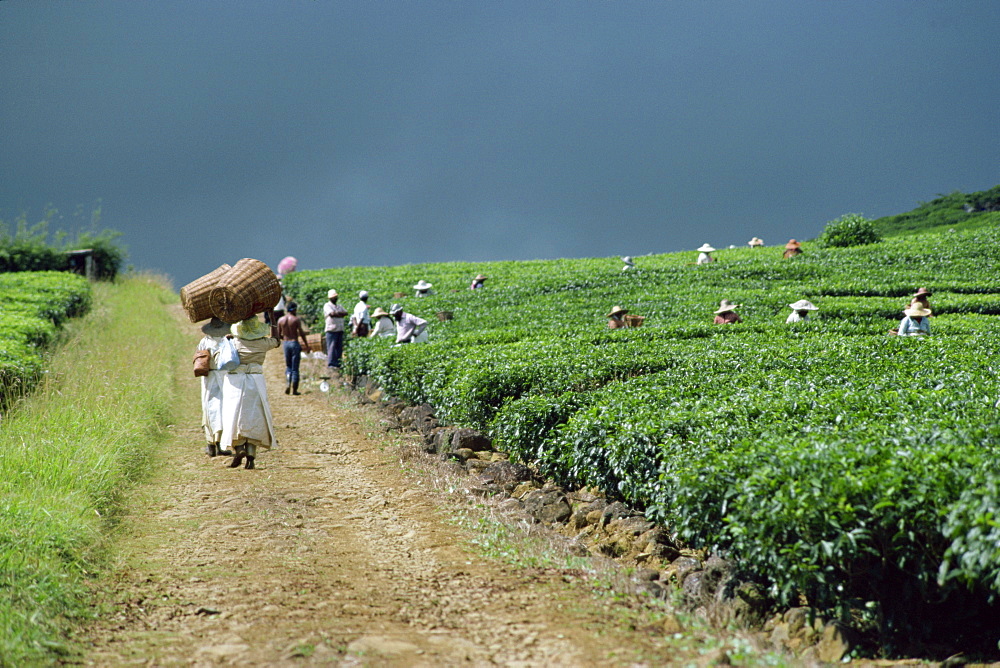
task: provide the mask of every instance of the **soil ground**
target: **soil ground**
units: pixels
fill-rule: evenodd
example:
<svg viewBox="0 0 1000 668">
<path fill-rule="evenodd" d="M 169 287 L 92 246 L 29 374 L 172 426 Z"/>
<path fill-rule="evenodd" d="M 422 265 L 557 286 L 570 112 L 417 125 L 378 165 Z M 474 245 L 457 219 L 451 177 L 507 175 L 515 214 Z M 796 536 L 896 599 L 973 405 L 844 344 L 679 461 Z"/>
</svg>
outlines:
<svg viewBox="0 0 1000 668">
<path fill-rule="evenodd" d="M 654 621 L 648 611 L 596 591 L 594 581 L 569 568 L 515 568 L 472 548 L 475 529 L 454 520 L 454 501 L 432 484 L 435 474 L 398 444 L 401 438 L 378 429 L 375 409 L 358 407 L 355 397 L 338 388 L 326 395 L 317 388 L 323 362 L 304 359 L 302 396 L 285 395 L 281 349 L 268 354 L 265 371 L 280 447 L 258 455 L 256 470 L 230 469 L 229 458 L 204 455 L 197 385 L 186 362 L 177 369 L 178 383 L 188 386 L 169 440 L 157 455 L 156 474 L 141 491 L 123 534 L 121 563 L 110 582 L 102 583 L 102 615 L 85 633 L 86 665 L 140 665 L 553 666 L 681 665 L 698 661 L 700 643 Z M 189 324 L 195 342 L 200 333 Z"/>
</svg>

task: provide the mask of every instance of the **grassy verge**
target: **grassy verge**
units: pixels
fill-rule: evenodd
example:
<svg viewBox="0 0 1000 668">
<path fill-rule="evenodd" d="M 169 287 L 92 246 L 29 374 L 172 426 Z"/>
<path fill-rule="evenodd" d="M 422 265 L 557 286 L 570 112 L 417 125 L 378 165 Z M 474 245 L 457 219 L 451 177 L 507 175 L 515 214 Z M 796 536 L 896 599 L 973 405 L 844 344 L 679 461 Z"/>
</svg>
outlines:
<svg viewBox="0 0 1000 668">
<path fill-rule="evenodd" d="M 141 275 L 110 284 L 95 284 L 94 309 L 84 318 L 69 325 L 67 343 L 55 354 L 39 388 L 2 422 L 0 435 L 0 666 L 52 661 L 69 650 L 63 639 L 69 626 L 89 613 L 83 580 L 101 568 L 112 531 L 128 492 L 147 470 L 150 450 L 161 439 L 163 430 L 169 423 L 175 395 L 174 372 L 179 355 L 189 347 L 165 305 L 177 299 L 163 281 Z"/>
</svg>

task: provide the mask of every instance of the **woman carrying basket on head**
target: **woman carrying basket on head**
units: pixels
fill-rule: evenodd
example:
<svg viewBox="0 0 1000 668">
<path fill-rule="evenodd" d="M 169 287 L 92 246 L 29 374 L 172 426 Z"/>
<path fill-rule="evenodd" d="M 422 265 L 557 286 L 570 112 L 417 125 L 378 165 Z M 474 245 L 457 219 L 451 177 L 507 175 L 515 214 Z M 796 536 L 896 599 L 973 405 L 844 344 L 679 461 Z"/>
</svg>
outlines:
<svg viewBox="0 0 1000 668">
<path fill-rule="evenodd" d="M 223 430 L 221 444 L 223 448 L 234 450 L 234 459 L 230 464 L 230 468 L 237 468 L 246 458 L 245 469 L 255 469 L 255 457 L 260 449 L 266 450 L 277 446 L 272 416 L 268 400 L 262 366 L 266 353 L 280 345 L 276 326 L 263 323 L 255 315 L 233 325 L 227 338 L 231 338 L 239 355 L 240 364 L 224 376 L 223 389 Z M 273 314 L 269 308 L 265 315 L 273 319 Z"/>
</svg>

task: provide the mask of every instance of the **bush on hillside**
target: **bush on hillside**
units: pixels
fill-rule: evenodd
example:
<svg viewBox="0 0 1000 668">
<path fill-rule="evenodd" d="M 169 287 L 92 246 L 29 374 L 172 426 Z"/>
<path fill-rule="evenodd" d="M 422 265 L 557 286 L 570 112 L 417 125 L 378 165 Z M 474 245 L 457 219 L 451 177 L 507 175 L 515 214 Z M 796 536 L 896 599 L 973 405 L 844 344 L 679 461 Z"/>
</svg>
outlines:
<svg viewBox="0 0 1000 668">
<path fill-rule="evenodd" d="M 823 248 L 860 246 L 879 242 L 883 239 L 876 230 L 872 221 L 859 214 L 845 214 L 835 220 L 828 222 L 818 240 L 819 246 Z"/>
<path fill-rule="evenodd" d="M 26 213 L 21 213 L 15 221 L 14 232 L 9 231 L 4 221 L 0 219 L 0 272 L 45 271 L 69 271 L 71 266 L 67 251 L 88 249 L 92 250 L 95 277 L 100 280 L 113 280 L 117 275 L 127 255 L 126 249 L 117 242 L 122 233 L 105 229 L 97 233 L 96 226 L 100 219 L 100 206 L 91 213 L 90 225 L 91 229 L 79 231 L 74 238 L 63 231 L 57 231 L 50 241 L 49 224 L 59 212 L 51 206 L 47 208 L 41 221 L 29 226 Z"/>
</svg>

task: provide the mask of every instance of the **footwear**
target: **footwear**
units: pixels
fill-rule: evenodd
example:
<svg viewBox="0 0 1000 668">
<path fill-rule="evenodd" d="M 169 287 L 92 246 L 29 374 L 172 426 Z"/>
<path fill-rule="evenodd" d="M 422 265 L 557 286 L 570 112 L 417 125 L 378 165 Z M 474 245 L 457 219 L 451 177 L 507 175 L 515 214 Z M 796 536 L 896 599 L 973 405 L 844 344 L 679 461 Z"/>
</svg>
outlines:
<svg viewBox="0 0 1000 668">
<path fill-rule="evenodd" d="M 233 452 L 230 450 L 222 449 L 221 444 L 215 443 L 216 450 L 218 455 L 223 456 L 232 456 Z"/>
<path fill-rule="evenodd" d="M 255 469 L 255 457 L 248 455 L 246 458 L 245 469 Z"/>
<path fill-rule="evenodd" d="M 298 396 L 296 395 L 300 395 L 300 392 L 298 391 L 299 383 L 297 382 L 293 382 L 291 388 L 292 386 L 292 394 Z M 287 394 L 287 389 L 286 392 Z"/>
<path fill-rule="evenodd" d="M 233 461 L 229 465 L 230 468 L 238 468 L 241 463 L 242 463 L 246 453 L 245 447 L 243 445 L 239 445 L 235 447 L 235 453 Z"/>
<path fill-rule="evenodd" d="M 213 457 L 217 456 L 218 452 L 217 448 L 217 444 L 211 443 L 206 444 L 206 453 L 209 457 Z"/>
<path fill-rule="evenodd" d="M 291 387 L 290 383 L 285 389 L 284 392 L 286 395 L 290 393 Z"/>
</svg>

